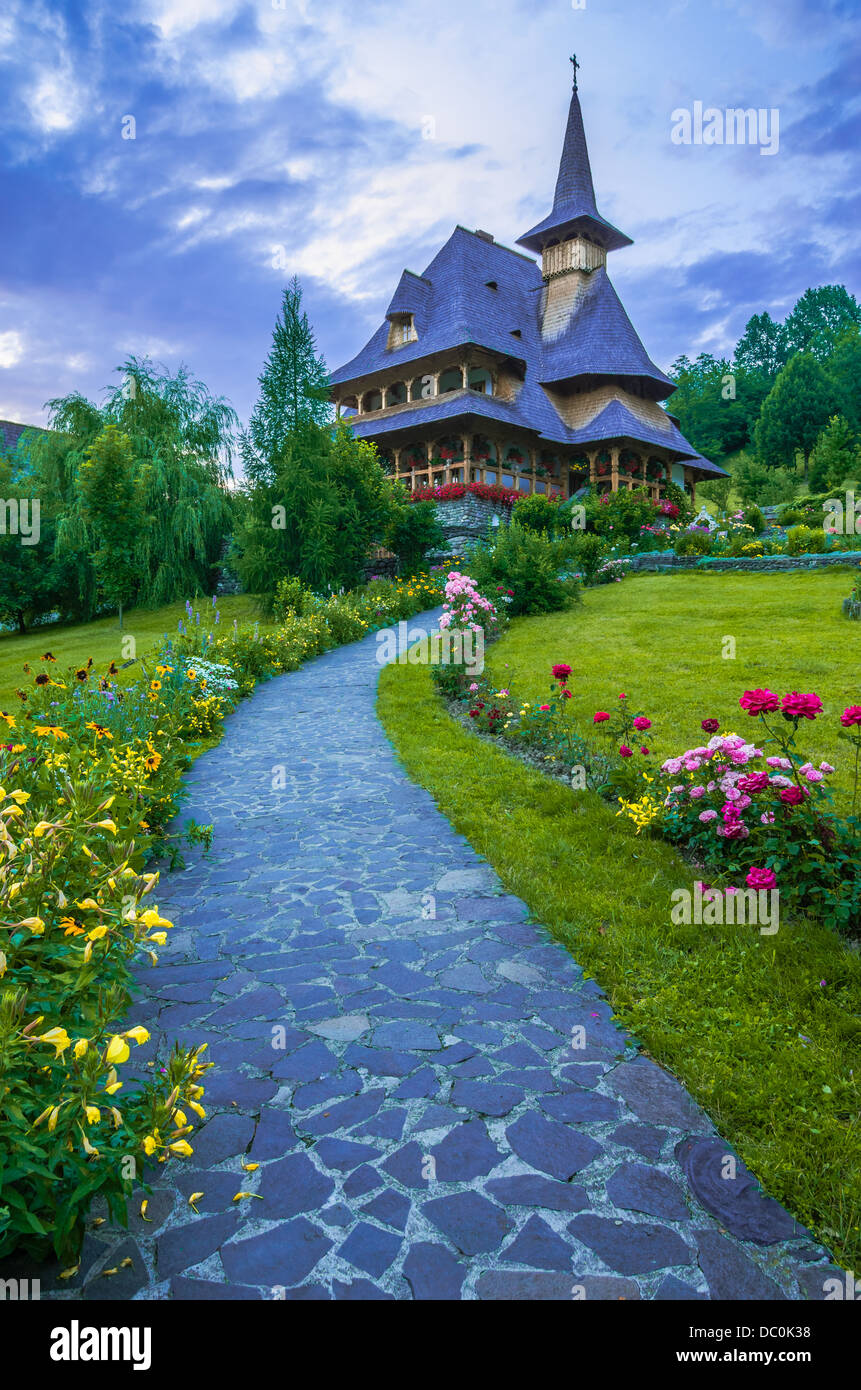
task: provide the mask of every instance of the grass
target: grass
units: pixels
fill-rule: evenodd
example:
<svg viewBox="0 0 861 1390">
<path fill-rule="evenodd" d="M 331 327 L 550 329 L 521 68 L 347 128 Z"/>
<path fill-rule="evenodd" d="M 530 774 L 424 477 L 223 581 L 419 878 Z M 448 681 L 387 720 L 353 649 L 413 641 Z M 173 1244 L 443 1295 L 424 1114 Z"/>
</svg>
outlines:
<svg viewBox="0 0 861 1390">
<path fill-rule="evenodd" d="M 654 721 L 648 743 L 662 759 L 706 740 L 700 728 L 702 718 L 719 718 L 722 729 L 752 736 L 760 727 L 737 704 L 743 690 L 763 686 L 782 694 L 791 690 L 815 691 L 823 701 L 825 714 L 801 731 L 802 745 L 815 763 L 826 759 L 837 769 L 831 783 L 836 799 L 845 806 L 851 785 L 849 747 L 839 739 L 839 715 L 848 704 L 861 703 L 861 626 L 843 617 L 840 602 L 850 593 L 850 570 L 836 569 L 797 572 L 647 575 L 587 591 L 581 608 L 514 623 L 506 638 L 490 650 L 487 666 L 519 699 L 546 699 L 552 664 L 565 661 L 572 666 L 573 712 L 589 727 L 595 710 L 610 710 L 622 691 Z M 726 637 L 734 640 L 735 657 L 723 657 Z"/>
<path fill-rule="evenodd" d="M 409 774 L 431 792 L 444 814 L 495 867 L 507 890 L 517 894 L 606 991 L 616 1014 L 653 1057 L 682 1080 L 765 1187 L 819 1237 L 846 1267 L 861 1268 L 861 1131 L 858 1120 L 861 1067 L 861 962 L 833 933 L 801 923 L 783 924 L 777 936 L 763 937 L 744 927 L 675 926 L 670 919 L 670 892 L 692 885 L 693 873 L 675 851 L 661 841 L 640 837 L 594 794 L 571 791 L 450 720 L 434 691 L 427 667 L 393 665 L 382 671 L 379 714 Z M 588 592 L 583 610 L 518 622 L 492 653 L 494 670 L 508 668 L 517 690 L 543 694 L 551 661 L 568 660 L 575 670 L 575 691 L 591 713 L 598 692 L 639 694 L 679 744 L 704 714 L 738 714 L 734 690 L 752 682 L 817 689 L 829 707 L 851 693 L 852 660 L 845 646 L 849 624 L 838 624 L 832 612 L 846 586 L 832 573 L 809 574 L 658 577 Z M 735 662 L 720 662 L 720 636 L 735 631 L 739 650 Z"/>
<path fill-rule="evenodd" d="M 134 655 L 141 657 L 159 645 L 164 634 L 176 635 L 178 621 L 186 616 L 184 603 L 179 602 L 153 610 L 138 608 L 125 613 L 122 633 L 114 615 L 84 624 L 43 626 L 25 635 L 7 634 L 0 636 L 0 708 L 11 710 L 20 703 L 14 691 L 24 683 L 23 664 L 30 663 L 36 671 L 43 653 L 50 651 L 57 660 L 57 665 L 51 669 L 62 674 L 68 665 L 85 665 L 90 656 L 99 670 L 105 669 L 113 659 L 118 665 L 129 659 L 130 649 L 122 644 L 125 638 L 134 638 Z M 235 618 L 242 622 L 257 617 L 252 597 L 221 597 L 218 602 L 222 623 L 232 624 Z M 201 610 L 201 620 L 206 621 L 211 600 L 201 599 L 194 605 Z M 133 679 L 135 668 L 130 666 L 120 679 Z"/>
</svg>

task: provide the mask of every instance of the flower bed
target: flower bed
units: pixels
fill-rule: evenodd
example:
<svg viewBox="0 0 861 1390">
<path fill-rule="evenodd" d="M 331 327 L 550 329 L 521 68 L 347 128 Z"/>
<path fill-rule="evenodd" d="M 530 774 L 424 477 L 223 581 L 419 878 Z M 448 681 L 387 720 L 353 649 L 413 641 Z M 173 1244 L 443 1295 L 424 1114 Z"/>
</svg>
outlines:
<svg viewBox="0 0 861 1390">
<path fill-rule="evenodd" d="M 771 691 L 747 691 L 741 697 L 739 706 L 760 721 L 762 748 L 733 732 L 720 733 L 718 720 L 702 721 L 709 741 L 666 760 L 655 770 L 653 720 L 634 709 L 624 691 L 613 702 L 613 712 L 598 709 L 592 717 L 592 732 L 578 728 L 571 714 L 570 665 L 556 664 L 549 696 L 541 703 L 516 701 L 508 679 L 501 690 L 490 677 L 454 679 L 451 672 L 437 682 L 475 729 L 503 741 L 571 784 L 600 792 L 642 831 L 659 833 L 728 884 L 728 889 L 778 889 L 784 911 L 856 935 L 861 933 L 861 820 L 856 814 L 861 753 L 861 706 L 848 706 L 840 716 L 841 738 L 850 745 L 855 789 L 849 816 L 835 814 L 826 781 L 835 769 L 823 760 L 816 765 L 798 748 L 799 731 L 823 714 L 818 695 L 790 692 L 781 699 Z M 604 750 L 595 744 L 595 734 L 603 736 Z"/>
<path fill-rule="evenodd" d="M 136 681 L 122 687 L 114 662 L 100 675 L 91 662 L 58 677 L 51 652 L 45 652 L 36 675 L 28 667 L 18 712 L 0 712 L 9 742 L 0 749 L 0 1084 L 4 1099 L 0 1123 L 0 1258 L 20 1247 L 36 1260 L 51 1252 L 73 1261 L 89 1203 L 99 1193 L 120 1222 L 135 1184 L 143 1184 L 146 1160 L 169 1161 L 193 1153 L 189 1140 L 195 1118 L 203 1119 L 203 1048 L 176 1049 L 146 1073 L 121 1073 L 134 1045 L 148 1043 L 146 1028 L 121 1029 L 131 999 L 132 965 L 143 956 L 155 965 L 171 924 L 157 909 L 158 873 L 149 868 L 154 855 L 178 857 L 181 837 L 167 833 L 182 798 L 181 778 L 195 751 L 218 737 L 226 714 L 261 680 L 297 668 L 306 659 L 395 619 L 420 612 L 441 597 L 442 573 L 390 585 L 380 580 L 358 593 L 316 600 L 308 616 L 290 615 L 275 628 L 256 624 L 224 629 L 215 609 L 208 627 L 192 606 L 176 637 L 142 665 Z M 183 838 L 208 843 L 211 831 L 190 823 Z"/>
</svg>

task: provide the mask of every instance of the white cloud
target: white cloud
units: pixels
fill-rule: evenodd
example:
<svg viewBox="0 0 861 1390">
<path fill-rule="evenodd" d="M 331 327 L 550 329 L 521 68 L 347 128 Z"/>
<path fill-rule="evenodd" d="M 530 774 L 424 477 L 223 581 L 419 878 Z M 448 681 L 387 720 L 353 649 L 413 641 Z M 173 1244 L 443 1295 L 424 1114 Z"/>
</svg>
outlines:
<svg viewBox="0 0 861 1390">
<path fill-rule="evenodd" d="M 39 76 L 31 92 L 25 99 L 34 123 L 46 134 L 68 130 L 75 126 L 83 113 L 83 101 L 71 77 L 61 70 L 43 71 Z"/>
<path fill-rule="evenodd" d="M 24 341 L 20 333 L 10 330 L 0 334 L 0 368 L 10 368 L 15 366 L 22 358 L 24 354 Z"/>
</svg>

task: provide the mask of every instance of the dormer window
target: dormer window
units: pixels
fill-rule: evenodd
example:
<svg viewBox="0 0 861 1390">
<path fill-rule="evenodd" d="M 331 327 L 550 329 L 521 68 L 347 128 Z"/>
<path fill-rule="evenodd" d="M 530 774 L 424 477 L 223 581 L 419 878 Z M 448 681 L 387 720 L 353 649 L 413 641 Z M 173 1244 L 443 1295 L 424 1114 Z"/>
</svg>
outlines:
<svg viewBox="0 0 861 1390">
<path fill-rule="evenodd" d="M 490 280 L 484 283 L 487 285 L 485 286 L 495 291 L 498 290 L 498 283 L 494 280 Z"/>
<path fill-rule="evenodd" d="M 415 326 L 414 315 L 410 313 L 401 313 L 390 316 L 390 329 L 388 343 L 389 350 L 395 349 L 417 340 L 418 335 Z"/>
<path fill-rule="evenodd" d="M 522 338 L 522 333 L 520 329 L 511 330 L 511 335 L 519 339 Z"/>
</svg>

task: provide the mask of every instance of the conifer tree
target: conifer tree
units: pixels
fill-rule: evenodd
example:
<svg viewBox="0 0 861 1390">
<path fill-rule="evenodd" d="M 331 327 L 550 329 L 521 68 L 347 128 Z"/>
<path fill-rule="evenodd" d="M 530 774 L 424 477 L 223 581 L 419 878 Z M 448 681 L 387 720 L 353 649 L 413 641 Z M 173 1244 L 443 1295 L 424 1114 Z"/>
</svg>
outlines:
<svg viewBox="0 0 861 1390">
<path fill-rule="evenodd" d="M 307 423 L 323 425 L 332 417 L 328 397 L 329 376 L 324 360 L 318 352 L 314 331 L 302 306 L 302 289 L 296 276 L 283 292 L 282 304 L 273 332 L 272 345 L 259 379 L 260 393 L 252 415 L 243 450 L 245 471 L 250 482 L 271 482 L 275 474 L 275 461 L 289 436 L 298 432 Z"/>
</svg>

